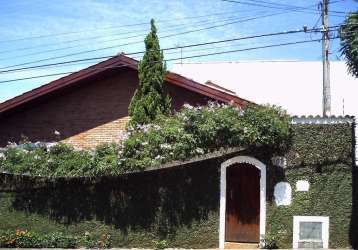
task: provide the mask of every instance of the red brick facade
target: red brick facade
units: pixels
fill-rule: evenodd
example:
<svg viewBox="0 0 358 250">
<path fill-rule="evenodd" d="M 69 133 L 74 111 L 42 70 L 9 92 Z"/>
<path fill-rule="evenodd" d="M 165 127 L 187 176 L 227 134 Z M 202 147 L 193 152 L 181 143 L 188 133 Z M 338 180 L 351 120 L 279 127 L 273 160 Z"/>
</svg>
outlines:
<svg viewBox="0 0 358 250">
<path fill-rule="evenodd" d="M 128 106 L 132 96 L 138 84 L 137 71 L 133 69 L 123 68 L 111 73 L 95 77 L 75 86 L 72 86 L 37 99 L 0 114 L 0 147 L 6 145 L 8 141 L 19 141 L 22 134 L 27 137 L 32 141 L 55 141 L 59 138 L 54 134 L 55 129 L 60 132 L 60 139 L 77 147 L 82 147 L 87 148 L 92 147 L 100 143 L 107 142 L 117 141 L 120 130 L 123 130 L 128 119 Z M 165 83 L 165 87 L 172 99 L 172 107 L 177 110 L 185 103 L 189 103 L 193 105 L 204 104 L 210 99 L 206 96 L 169 83 Z"/>
</svg>

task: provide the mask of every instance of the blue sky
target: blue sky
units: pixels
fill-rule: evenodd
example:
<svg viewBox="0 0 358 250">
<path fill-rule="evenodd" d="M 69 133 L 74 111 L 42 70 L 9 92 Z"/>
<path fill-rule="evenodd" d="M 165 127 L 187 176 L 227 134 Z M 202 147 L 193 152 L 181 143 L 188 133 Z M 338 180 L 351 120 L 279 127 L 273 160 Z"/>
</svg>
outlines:
<svg viewBox="0 0 358 250">
<path fill-rule="evenodd" d="M 266 2 L 302 6 L 310 8 L 303 13 L 215 0 L 174 0 L 168 1 L 160 0 L 101 0 L 63 0 L 59 1 L 33 0 L 0 0 L 0 68 L 41 60 L 45 61 L 25 65 L 30 66 L 79 59 L 114 55 L 120 52 L 129 53 L 143 51 L 143 39 L 148 31 L 150 17 L 157 21 L 159 36 L 171 36 L 159 40 L 162 48 L 213 41 L 232 38 L 302 28 L 304 24 L 309 27 L 320 26 L 319 14 L 313 9 L 317 9 L 318 0 L 301 0 L 297 1 L 283 0 L 262 0 Z M 299 45 L 241 52 L 184 60 L 188 61 L 227 61 L 250 60 L 292 60 L 313 61 L 321 59 L 321 44 L 316 42 Z M 178 58 L 187 56 L 259 46 L 320 38 L 320 34 L 293 34 L 288 35 L 232 42 L 200 47 L 169 51 L 165 55 L 166 59 Z M 94 60 L 84 63 L 7 73 L 0 73 L 0 81 L 42 75 L 76 71 L 99 61 Z M 0 102 L 46 83 L 60 76 L 5 83 L 0 83 Z M 346 12 L 357 10 L 358 4 L 355 0 L 331 0 L 330 10 Z M 344 19 L 344 14 L 332 12 L 329 18 L 330 25 L 340 24 Z M 339 55 L 339 40 L 331 41 L 331 60 L 337 60 Z M 219 25 L 224 26 L 180 35 L 175 34 Z M 98 49 L 111 46 L 112 48 L 85 53 L 85 51 Z M 264 4 L 259 0 L 243 0 L 247 2 Z M 52 57 L 62 57 L 52 60 L 45 60 Z M 261 17 L 281 12 L 275 16 Z M 256 20 L 243 21 L 241 20 L 256 18 Z M 172 63 L 168 63 L 169 70 Z M 126 43 L 133 43 L 125 46 Z"/>
</svg>

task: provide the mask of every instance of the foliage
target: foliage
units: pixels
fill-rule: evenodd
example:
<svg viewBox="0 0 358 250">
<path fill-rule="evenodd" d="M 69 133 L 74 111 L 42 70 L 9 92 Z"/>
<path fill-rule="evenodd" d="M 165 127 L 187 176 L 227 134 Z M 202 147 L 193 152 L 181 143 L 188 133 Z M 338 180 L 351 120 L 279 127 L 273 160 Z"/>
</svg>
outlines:
<svg viewBox="0 0 358 250">
<path fill-rule="evenodd" d="M 168 247 L 168 244 L 166 240 L 153 240 L 153 241 L 155 248 L 153 249 L 159 250 L 164 249 Z"/>
<path fill-rule="evenodd" d="M 85 232 L 85 234 L 83 238 L 82 236 L 79 242 L 80 245 L 90 249 L 97 248 L 109 248 L 111 245 L 111 235 L 109 234 L 103 234 L 101 235 L 99 240 L 88 232 Z"/>
<path fill-rule="evenodd" d="M 118 151 L 119 153 L 120 147 L 118 144 L 114 143 L 109 143 L 111 144 L 104 144 L 98 145 L 92 154 L 93 154 L 93 160 L 91 165 L 90 176 L 107 175 L 117 175 L 121 173 L 121 169 L 118 168 L 119 156 Z"/>
<path fill-rule="evenodd" d="M 352 171 L 354 162 L 352 158 L 353 146 L 352 124 L 321 125 L 297 125 L 293 126 L 292 141 L 292 145 L 289 150 L 285 155 L 287 162 L 287 168 L 283 170 L 269 165 L 268 168 L 268 198 L 267 213 L 267 232 L 275 236 L 278 248 L 292 248 L 293 222 L 293 216 L 329 216 L 329 226 L 330 230 L 329 239 L 329 248 L 356 248 L 356 240 L 358 220 L 357 221 L 358 209 L 353 207 L 358 206 L 357 199 L 353 196 L 357 192 L 358 184 L 353 180 Z M 281 181 L 288 182 L 292 188 L 292 204 L 289 206 L 276 206 L 273 196 L 274 185 Z M 306 180 L 310 183 L 309 192 L 302 192 L 294 191 L 297 180 Z"/>
<path fill-rule="evenodd" d="M 157 31 L 153 18 L 151 21 L 151 30 L 145 39 L 145 48 L 146 50 L 142 60 L 139 63 L 138 69 L 139 79 L 139 85 L 133 96 L 129 106 L 129 114 L 131 118 L 129 124 L 134 127 L 138 124 L 147 124 L 152 122 L 160 114 L 169 115 L 171 110 L 171 101 L 168 95 L 163 90 L 163 85 L 166 69 L 165 64 L 163 64 L 163 54 L 160 50 L 159 41 L 157 35 Z"/>
<path fill-rule="evenodd" d="M 14 144 L 9 144 L 1 154 L 0 152 L 0 169 L 12 173 L 16 173 L 27 174 L 37 176 L 58 177 L 69 176 L 67 177 L 78 176 L 87 176 L 110 175 L 118 174 L 118 169 L 117 165 L 118 159 L 118 145 L 114 144 L 105 144 L 98 146 L 94 151 L 86 150 L 79 150 L 69 145 L 61 143 L 48 146 L 40 145 L 34 145 L 30 143 L 18 145 Z"/>
<path fill-rule="evenodd" d="M 358 11 L 350 13 L 344 22 L 341 26 L 341 30 L 340 34 L 341 40 L 341 51 L 342 53 L 345 57 L 347 61 L 348 70 L 353 76 L 358 77 Z"/>
<path fill-rule="evenodd" d="M 155 241 L 166 241 L 168 246 L 172 248 L 216 248 L 218 240 L 217 230 L 218 226 L 218 196 L 213 194 L 219 193 L 219 177 L 217 173 L 218 159 L 211 159 L 200 164 L 196 163 L 184 168 L 173 168 L 168 171 L 151 171 L 135 174 L 98 178 L 94 183 L 82 178 L 58 179 L 43 182 L 42 178 L 20 177 L 11 176 L 18 183 L 31 178 L 28 188 L 20 185 L 12 192 L 3 193 L 0 187 L 0 230 L 23 228 L 43 234 L 51 232 L 62 232 L 66 235 L 72 235 L 82 239 L 80 245 L 89 247 L 93 243 L 93 239 L 98 241 L 104 233 L 111 235 L 111 246 L 119 248 L 143 248 L 152 249 L 156 247 Z"/>
<path fill-rule="evenodd" d="M 290 133 L 288 116 L 280 108 L 269 106 L 255 106 L 244 109 L 240 109 L 226 104 L 209 103 L 209 105 L 201 107 L 193 107 L 189 105 L 185 105 L 181 111 L 170 117 L 161 116 L 152 124 L 137 127 L 123 144 L 122 161 L 122 165 L 127 169 L 136 169 L 161 164 L 175 160 L 182 160 L 207 153 L 222 148 L 232 147 L 267 146 L 274 148 L 282 146 L 289 140 Z"/>
<path fill-rule="evenodd" d="M 59 143 L 50 147 L 45 147 L 40 145 L 34 146 L 30 143 L 19 145 L 10 144 L 0 156 L 0 168 L 11 173 L 27 173 L 31 175 L 57 177 L 116 175 L 126 172 L 140 170 L 149 167 L 178 160 L 183 160 L 224 148 L 233 147 L 268 146 L 272 149 L 285 145 L 289 138 L 290 133 L 288 117 L 280 108 L 268 106 L 256 106 L 240 109 L 229 105 L 210 102 L 208 106 L 194 107 L 187 105 L 179 112 L 171 116 L 160 115 L 152 124 L 142 125 L 137 125 L 135 129 L 129 132 L 126 139 L 120 144 L 106 144 L 98 146 L 95 150 L 78 150 L 68 145 Z"/>
<path fill-rule="evenodd" d="M 263 248 L 268 249 L 276 249 L 278 248 L 277 243 L 277 238 L 276 234 L 273 234 L 268 232 L 268 234 L 267 232 L 263 241 Z"/>
<path fill-rule="evenodd" d="M 83 236 L 79 237 L 64 235 L 63 233 L 57 232 L 42 234 L 30 231 L 24 231 L 20 229 L 15 230 L 17 231 L 9 231 L 0 232 L 0 247 L 3 248 L 76 248 L 82 246 L 88 248 L 110 248 L 110 235 L 103 234 L 99 240 L 91 237 L 87 234 Z"/>
<path fill-rule="evenodd" d="M 158 241 L 166 240 L 169 248 L 218 248 L 218 240 L 220 189 L 220 164 L 226 160 L 235 157 L 237 152 L 221 157 L 190 163 L 181 168 L 174 168 L 158 171 L 152 171 L 109 178 L 105 177 L 94 183 L 89 183 L 80 178 L 51 180 L 44 187 L 41 178 L 20 177 L 21 181 L 28 179 L 34 180 L 25 188 L 21 186 L 13 192 L 0 191 L 0 230 L 24 228 L 41 233 L 61 232 L 65 235 L 72 235 L 84 240 L 87 231 L 88 239 L 100 239 L 103 232 L 111 235 L 111 246 L 122 248 L 155 248 Z M 270 163 L 271 153 L 264 149 L 255 148 L 239 153 L 243 155 L 250 155 L 262 161 L 267 167 L 267 194 L 266 241 L 273 235 L 279 248 L 292 248 L 292 223 L 294 215 L 330 216 L 330 248 L 350 248 L 357 249 L 357 245 L 358 211 L 358 176 L 352 176 L 352 124 L 318 125 L 292 125 L 292 144 L 288 152 L 284 155 L 287 159 L 287 169 L 277 168 Z M 292 188 L 292 205 L 276 207 L 273 198 L 274 185 L 281 181 L 288 181 Z M 294 192 L 297 180 L 309 180 L 310 188 L 308 192 Z M 41 182 L 42 188 L 37 188 L 37 180 Z M 82 242 L 81 246 L 87 245 Z M 88 246 L 92 244 L 90 240 Z"/>
</svg>

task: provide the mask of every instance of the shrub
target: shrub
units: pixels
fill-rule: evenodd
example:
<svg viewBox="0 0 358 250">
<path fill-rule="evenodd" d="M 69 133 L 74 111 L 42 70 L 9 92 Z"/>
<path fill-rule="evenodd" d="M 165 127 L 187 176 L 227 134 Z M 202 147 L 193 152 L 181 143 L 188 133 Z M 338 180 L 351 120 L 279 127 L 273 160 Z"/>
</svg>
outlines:
<svg viewBox="0 0 358 250">
<path fill-rule="evenodd" d="M 23 144 L 19 146 L 15 144 L 10 144 L 2 154 L 4 154 L 0 158 L 0 168 L 11 173 L 20 173 L 41 176 L 80 176 L 90 171 L 92 166 L 91 162 L 92 157 L 90 152 L 86 151 L 75 150 L 72 146 L 61 143 L 47 148 L 41 144 L 35 147 L 30 144 Z"/>
<path fill-rule="evenodd" d="M 261 247 L 268 249 L 278 249 L 277 241 L 277 237 L 275 235 L 271 234 L 266 234 L 265 238 L 263 242 L 263 246 Z"/>
<path fill-rule="evenodd" d="M 154 248 L 154 249 L 159 250 L 164 249 L 168 247 L 168 242 L 165 240 L 153 240 Z"/>
<path fill-rule="evenodd" d="M 110 235 L 108 234 L 104 234 L 99 237 L 90 237 L 87 233 L 83 236 L 78 237 L 74 236 L 65 235 L 59 232 L 55 232 L 46 234 L 42 234 L 30 231 L 25 231 L 18 229 L 16 231 L 12 231 L 0 232 L 0 248 L 62 248 L 76 248 L 80 247 L 93 248 L 108 248 L 111 246 Z"/>
<path fill-rule="evenodd" d="M 78 244 L 77 239 L 76 237 L 65 235 L 63 233 L 57 232 L 53 232 L 55 233 L 46 234 L 44 237 L 44 245 L 46 245 L 42 247 L 53 248 L 76 248 Z"/>
<path fill-rule="evenodd" d="M 125 140 L 120 143 L 103 144 L 92 150 L 78 150 L 68 145 L 61 143 L 49 146 L 27 142 L 21 145 L 9 144 L 0 155 L 0 169 L 13 173 L 27 173 L 33 175 L 57 177 L 116 175 L 129 171 L 137 170 L 177 160 L 183 160 L 224 148 L 232 147 L 265 146 L 272 148 L 282 147 L 287 143 L 290 135 L 289 118 L 283 110 L 273 106 L 254 106 L 242 109 L 228 105 L 209 102 L 209 106 L 193 107 L 185 104 L 181 111 L 171 116 L 159 116 L 152 124 L 138 125 L 134 128 L 130 128 L 124 136 Z"/>
<path fill-rule="evenodd" d="M 90 174 L 94 176 L 99 175 L 113 175 L 120 174 L 121 169 L 117 168 L 119 159 L 118 156 L 119 149 L 119 145 L 115 143 L 112 143 L 108 144 L 102 144 L 96 147 L 96 148 L 93 153 L 93 160 L 91 169 L 89 170 Z"/>
<path fill-rule="evenodd" d="M 131 170 L 138 169 L 142 169 L 149 166 L 161 164 L 175 160 L 182 160 L 223 148 L 242 146 L 269 146 L 272 148 L 281 147 L 287 143 L 290 135 L 289 118 L 285 112 L 278 108 L 273 106 L 257 106 L 249 107 L 243 110 L 229 105 L 214 103 L 209 103 L 209 106 L 199 107 L 194 107 L 187 105 L 179 112 L 174 115 L 169 117 L 161 116 L 152 124 L 135 127 L 125 142 L 124 140 L 120 163 L 123 168 Z"/>
</svg>

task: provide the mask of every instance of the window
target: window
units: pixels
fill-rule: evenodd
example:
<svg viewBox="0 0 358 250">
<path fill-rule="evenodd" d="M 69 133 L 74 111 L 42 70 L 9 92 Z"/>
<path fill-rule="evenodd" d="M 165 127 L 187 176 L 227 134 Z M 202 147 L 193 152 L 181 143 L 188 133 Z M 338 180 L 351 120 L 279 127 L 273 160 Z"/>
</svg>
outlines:
<svg viewBox="0 0 358 250">
<path fill-rule="evenodd" d="M 329 217 L 317 216 L 294 216 L 293 221 L 293 248 L 328 248 L 329 223 Z"/>
</svg>

